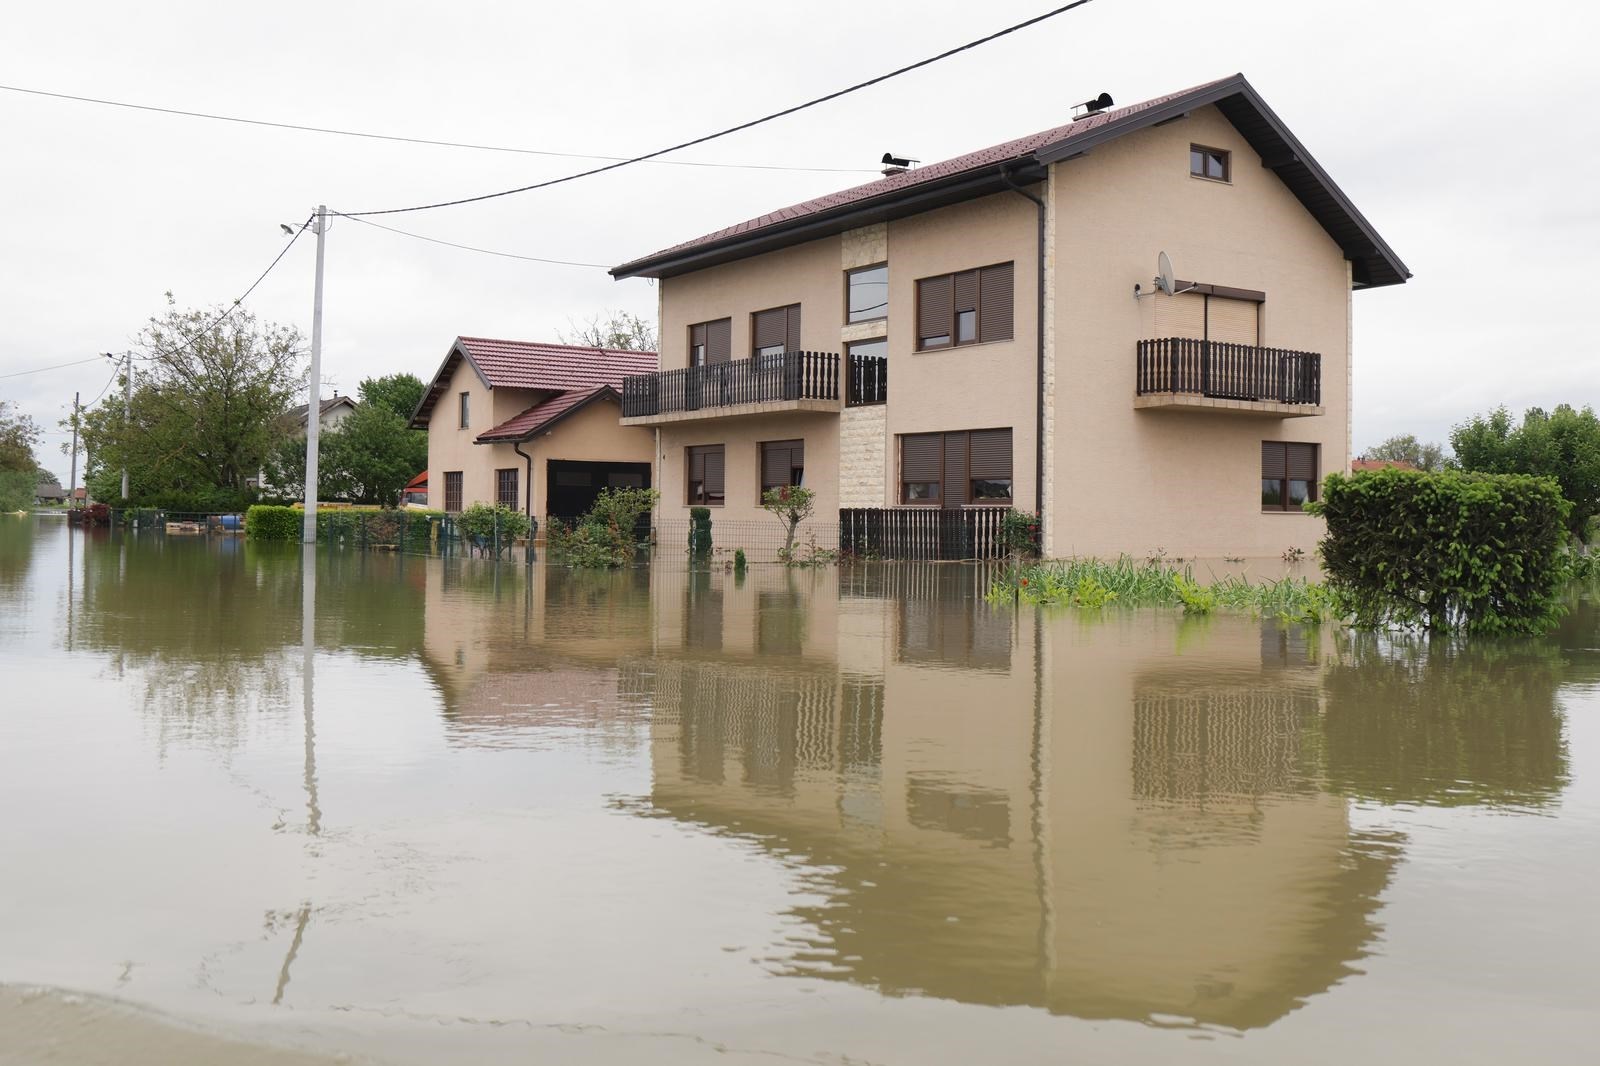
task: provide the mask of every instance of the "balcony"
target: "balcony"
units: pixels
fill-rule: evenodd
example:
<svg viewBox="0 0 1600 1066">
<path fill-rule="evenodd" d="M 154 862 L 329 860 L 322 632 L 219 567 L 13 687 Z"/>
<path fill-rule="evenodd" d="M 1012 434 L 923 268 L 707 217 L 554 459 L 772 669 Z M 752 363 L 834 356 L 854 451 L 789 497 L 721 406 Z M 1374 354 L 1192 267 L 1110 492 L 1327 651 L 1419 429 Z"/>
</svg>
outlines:
<svg viewBox="0 0 1600 1066">
<path fill-rule="evenodd" d="M 1228 410 L 1274 418 L 1323 415 L 1320 354 L 1186 338 L 1163 338 L 1138 341 L 1135 409 Z"/>
<path fill-rule="evenodd" d="M 843 360 L 837 353 L 788 351 L 746 359 L 658 372 L 623 379 L 621 424 L 649 426 L 727 417 L 792 412 L 839 412 L 841 407 L 887 402 L 887 366 L 884 357 L 853 355 Z"/>
</svg>

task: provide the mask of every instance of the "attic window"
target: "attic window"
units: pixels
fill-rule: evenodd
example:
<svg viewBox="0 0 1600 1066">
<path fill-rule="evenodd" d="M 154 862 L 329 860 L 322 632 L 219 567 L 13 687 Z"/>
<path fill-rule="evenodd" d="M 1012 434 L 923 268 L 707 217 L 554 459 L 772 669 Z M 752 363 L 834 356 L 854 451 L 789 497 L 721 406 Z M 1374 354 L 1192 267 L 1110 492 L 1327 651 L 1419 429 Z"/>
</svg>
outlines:
<svg viewBox="0 0 1600 1066">
<path fill-rule="evenodd" d="M 1223 150 L 1197 145 L 1190 145 L 1190 172 L 1192 176 L 1228 183 L 1231 179 L 1230 152 Z"/>
</svg>

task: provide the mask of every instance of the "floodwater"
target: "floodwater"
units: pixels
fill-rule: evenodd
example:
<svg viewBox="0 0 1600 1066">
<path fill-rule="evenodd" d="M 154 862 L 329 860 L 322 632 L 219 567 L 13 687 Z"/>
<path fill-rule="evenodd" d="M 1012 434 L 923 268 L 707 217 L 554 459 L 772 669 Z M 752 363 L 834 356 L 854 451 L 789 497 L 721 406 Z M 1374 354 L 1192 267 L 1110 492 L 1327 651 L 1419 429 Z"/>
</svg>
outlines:
<svg viewBox="0 0 1600 1066">
<path fill-rule="evenodd" d="M 690 574 L 677 565 L 604 576 L 467 559 L 433 560 L 188 538 L 73 531 L 48 520 L 0 520 L 0 1063 L 808 1063 L 815 1064 L 1592 1062 L 1599 1025 L 1600 610 L 1585 599 L 1548 640 L 1435 645 L 1154 611 L 1077 615 L 987 606 L 980 569 L 952 565 Z"/>
</svg>

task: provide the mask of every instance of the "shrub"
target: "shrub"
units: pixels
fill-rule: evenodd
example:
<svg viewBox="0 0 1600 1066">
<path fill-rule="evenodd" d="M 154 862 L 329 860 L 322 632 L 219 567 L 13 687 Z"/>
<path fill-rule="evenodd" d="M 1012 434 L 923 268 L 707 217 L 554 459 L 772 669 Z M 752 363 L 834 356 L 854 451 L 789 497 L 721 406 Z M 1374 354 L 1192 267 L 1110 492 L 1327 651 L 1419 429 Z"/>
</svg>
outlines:
<svg viewBox="0 0 1600 1066">
<path fill-rule="evenodd" d="M 1015 554 L 1030 557 L 1036 557 L 1041 553 L 1040 540 L 1040 527 L 1038 515 L 1009 509 L 1002 518 L 1001 533 L 1001 540 L 1007 554 Z"/>
<path fill-rule="evenodd" d="M 735 550 L 733 565 L 735 575 L 743 575 L 747 568 L 747 559 L 745 551 L 741 548 Z"/>
<path fill-rule="evenodd" d="M 1563 550 L 1570 507 L 1554 480 L 1530 476 L 1448 472 L 1428 473 L 1390 469 L 1348 476 L 1333 474 L 1326 479 L 1321 500 L 1307 508 L 1325 518 L 1328 533 L 1320 545 L 1328 586 L 1340 608 L 1351 613 L 1356 626 L 1460 630 L 1469 633 L 1541 633 L 1553 627 L 1562 612 L 1559 590 L 1568 570 Z"/>
<path fill-rule="evenodd" d="M 296 508 L 270 505 L 255 505 L 248 509 L 245 516 L 246 535 L 251 539 L 262 540 L 292 541 L 301 539 L 303 527 L 303 513 Z"/>
<path fill-rule="evenodd" d="M 531 519 L 525 513 L 503 505 L 482 503 L 476 503 L 462 510 L 456 518 L 456 525 L 461 537 L 480 550 L 502 551 L 519 538 L 527 537 L 531 530 Z"/>
<path fill-rule="evenodd" d="M 709 508 L 701 506 L 690 507 L 691 527 L 689 537 L 689 552 L 692 558 L 702 560 L 709 557 L 712 549 L 711 517 Z"/>
<path fill-rule="evenodd" d="M 659 496 L 655 489 L 603 489 L 589 511 L 570 527 L 553 519 L 547 534 L 547 543 L 552 556 L 570 566 L 582 568 L 611 568 L 623 566 L 631 562 L 640 543 L 639 530 L 640 521 L 654 506 Z"/>
<path fill-rule="evenodd" d="M 815 492 L 804 487 L 784 485 L 766 490 L 761 497 L 761 506 L 785 523 L 786 543 L 779 553 L 779 558 L 788 561 L 792 555 L 794 539 L 798 524 L 813 514 L 815 505 Z"/>
</svg>

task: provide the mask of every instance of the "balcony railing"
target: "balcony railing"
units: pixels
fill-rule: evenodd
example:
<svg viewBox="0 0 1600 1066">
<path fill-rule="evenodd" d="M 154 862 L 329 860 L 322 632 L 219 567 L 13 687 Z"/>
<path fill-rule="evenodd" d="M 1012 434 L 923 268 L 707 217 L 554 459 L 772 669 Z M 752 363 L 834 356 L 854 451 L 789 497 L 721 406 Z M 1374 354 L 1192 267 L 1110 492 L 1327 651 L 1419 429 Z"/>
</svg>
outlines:
<svg viewBox="0 0 1600 1066">
<path fill-rule="evenodd" d="M 840 356 L 835 353 L 788 351 L 769 355 L 628 377 L 623 380 L 622 413 L 623 418 L 658 415 L 781 401 L 839 400 Z"/>
<path fill-rule="evenodd" d="M 1290 405 L 1321 405 L 1320 354 L 1187 338 L 1162 338 L 1138 341 L 1136 391 L 1140 395 L 1156 393 L 1188 394 L 1220 399 L 1267 402 Z"/>
<path fill-rule="evenodd" d="M 887 403 L 888 381 L 888 361 L 886 357 L 852 353 L 848 357 L 846 399 L 846 406 L 862 406 Z"/>
</svg>

